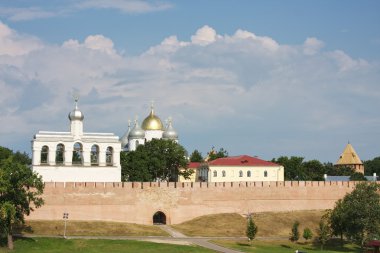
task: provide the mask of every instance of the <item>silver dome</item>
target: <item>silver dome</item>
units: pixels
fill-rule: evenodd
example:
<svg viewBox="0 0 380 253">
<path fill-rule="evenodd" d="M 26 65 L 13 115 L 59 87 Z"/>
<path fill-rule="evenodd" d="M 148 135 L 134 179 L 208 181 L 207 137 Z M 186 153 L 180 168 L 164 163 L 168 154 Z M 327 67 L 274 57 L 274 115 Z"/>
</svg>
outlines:
<svg viewBox="0 0 380 253">
<path fill-rule="evenodd" d="M 83 120 L 84 118 L 84 114 L 79 110 L 77 104 L 77 100 L 75 104 L 75 109 L 73 111 L 69 113 L 68 117 L 71 121 L 74 120 Z"/>
<path fill-rule="evenodd" d="M 145 138 L 145 132 L 139 125 L 136 119 L 135 124 L 134 128 L 129 132 L 129 138 L 137 139 L 141 139 Z"/>
<path fill-rule="evenodd" d="M 130 119 L 128 122 L 128 129 L 126 133 L 120 138 L 121 146 L 122 148 L 126 148 L 126 147 L 128 143 L 129 134 L 131 130 L 130 127 Z"/>
<path fill-rule="evenodd" d="M 163 133 L 163 139 L 177 140 L 178 139 L 178 135 L 174 128 L 172 126 L 172 121 L 170 118 L 169 121 L 168 125 L 166 129 Z"/>
</svg>

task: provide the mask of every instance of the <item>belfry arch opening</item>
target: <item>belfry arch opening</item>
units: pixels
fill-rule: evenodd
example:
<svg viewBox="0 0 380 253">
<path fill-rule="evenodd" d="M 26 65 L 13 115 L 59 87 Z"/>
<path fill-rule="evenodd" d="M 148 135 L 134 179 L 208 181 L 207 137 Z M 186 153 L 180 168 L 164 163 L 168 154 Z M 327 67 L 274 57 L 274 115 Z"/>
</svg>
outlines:
<svg viewBox="0 0 380 253">
<path fill-rule="evenodd" d="M 153 224 L 156 225 L 166 224 L 166 216 L 163 212 L 159 211 L 157 211 L 153 216 Z"/>
</svg>

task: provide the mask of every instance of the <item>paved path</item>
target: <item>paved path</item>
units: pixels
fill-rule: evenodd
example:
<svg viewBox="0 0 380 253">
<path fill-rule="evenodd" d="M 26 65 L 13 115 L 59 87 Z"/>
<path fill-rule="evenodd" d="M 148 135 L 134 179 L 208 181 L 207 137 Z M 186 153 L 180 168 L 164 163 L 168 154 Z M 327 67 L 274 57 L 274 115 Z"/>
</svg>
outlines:
<svg viewBox="0 0 380 253">
<path fill-rule="evenodd" d="M 230 249 L 214 244 L 210 242 L 206 239 L 192 239 L 191 241 L 195 244 L 199 246 L 213 250 L 218 252 L 227 253 L 241 253 L 241 251 L 234 250 Z"/>
<path fill-rule="evenodd" d="M 169 226 L 165 225 L 158 225 L 159 228 L 166 232 L 171 236 L 175 238 L 186 238 L 187 236 L 183 234 Z"/>
</svg>

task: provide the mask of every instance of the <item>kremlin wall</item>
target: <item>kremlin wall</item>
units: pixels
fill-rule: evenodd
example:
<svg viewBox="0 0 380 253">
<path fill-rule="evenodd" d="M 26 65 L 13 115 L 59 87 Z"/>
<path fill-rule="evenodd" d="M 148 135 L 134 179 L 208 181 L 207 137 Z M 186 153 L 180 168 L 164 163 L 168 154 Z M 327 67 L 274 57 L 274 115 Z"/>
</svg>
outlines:
<svg viewBox="0 0 380 253">
<path fill-rule="evenodd" d="M 234 213 L 245 214 L 253 212 L 273 212 L 299 210 L 321 210 L 333 208 L 335 202 L 354 189 L 356 182 L 304 181 L 284 181 L 284 167 L 254 157 L 242 156 L 223 158 L 210 162 L 207 169 L 200 167 L 192 182 L 121 182 L 120 150 L 128 152 L 154 138 L 170 139 L 178 143 L 178 135 L 174 130 L 170 120 L 165 128 L 160 120 L 154 113 L 152 105 L 150 114 L 143 122 L 142 129 L 136 120 L 133 128 L 128 127 L 128 131 L 120 140 L 112 133 L 87 133 L 83 131 L 83 113 L 78 109 L 76 97 L 74 110 L 69 114 L 70 132 L 39 131 L 33 138 L 33 171 L 42 176 L 45 186 L 43 197 L 45 204 L 31 213 L 27 220 L 61 220 L 63 213 L 69 213 L 70 220 L 100 221 L 112 221 L 143 224 L 163 223 L 168 224 L 178 224 L 203 215 L 223 213 Z M 343 166 L 358 166 L 353 168 L 358 171 L 363 171 L 362 162 L 349 143 L 336 165 Z M 204 182 L 196 182 L 200 177 Z"/>
<path fill-rule="evenodd" d="M 352 191 L 355 186 L 355 182 L 295 181 L 282 181 L 277 182 L 259 182 L 209 183 L 205 182 L 185 183 L 173 182 L 167 183 L 147 182 L 141 183 L 137 182 L 103 183 L 62 183 L 46 182 L 43 197 L 46 204 L 31 213 L 27 220 L 61 220 L 63 212 L 68 212 L 70 220 L 78 220 L 95 221 L 95 220 L 124 222 L 142 224 L 153 224 L 153 216 L 159 211 L 165 218 L 165 224 L 177 224 L 204 215 L 222 213 L 233 213 L 246 214 L 250 212 L 261 212 L 303 210 L 317 210 L 333 208 L 335 202 L 346 194 Z"/>
</svg>

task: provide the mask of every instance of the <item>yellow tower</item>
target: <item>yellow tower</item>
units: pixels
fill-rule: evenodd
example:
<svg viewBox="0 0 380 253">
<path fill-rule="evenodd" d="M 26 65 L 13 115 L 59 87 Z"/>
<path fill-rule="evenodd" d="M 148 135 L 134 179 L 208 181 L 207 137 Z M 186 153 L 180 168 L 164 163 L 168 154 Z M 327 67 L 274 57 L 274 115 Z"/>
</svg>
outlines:
<svg viewBox="0 0 380 253">
<path fill-rule="evenodd" d="M 338 160 L 335 165 L 336 166 L 347 166 L 352 168 L 356 171 L 354 172 L 359 172 L 364 174 L 364 166 L 361 160 L 354 149 L 350 143 L 348 143 L 345 148 L 343 152 L 340 156 Z"/>
</svg>

